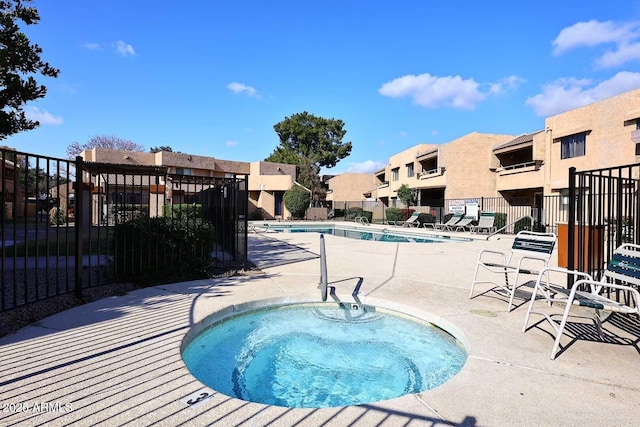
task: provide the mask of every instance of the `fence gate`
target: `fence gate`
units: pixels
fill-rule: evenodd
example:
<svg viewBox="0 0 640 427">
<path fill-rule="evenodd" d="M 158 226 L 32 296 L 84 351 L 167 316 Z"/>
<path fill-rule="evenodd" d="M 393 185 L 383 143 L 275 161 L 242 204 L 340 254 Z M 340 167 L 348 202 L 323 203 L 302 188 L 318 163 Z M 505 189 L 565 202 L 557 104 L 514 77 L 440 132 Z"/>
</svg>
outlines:
<svg viewBox="0 0 640 427">
<path fill-rule="evenodd" d="M 599 279 L 605 266 L 614 250 L 623 243 L 640 243 L 640 200 L 638 193 L 640 186 L 640 164 L 578 172 L 574 168 L 569 169 L 569 201 L 567 244 L 568 268 L 591 273 Z"/>
<path fill-rule="evenodd" d="M 183 259 L 188 260 L 188 254 L 172 254 L 167 245 L 142 244 L 145 233 L 154 234 L 158 218 L 177 219 L 187 206 L 197 213 L 197 219 L 183 221 L 178 229 L 189 234 L 200 220 L 213 226 L 213 255 L 222 263 L 247 261 L 247 177 L 219 178 L 169 174 L 166 167 L 110 164 L 85 162 L 79 157 L 74 161 L 3 149 L 0 153 L 1 256 L 0 261 L 0 312 L 72 292 L 81 298 L 83 289 L 116 282 L 128 268 L 142 273 Z M 139 224 L 133 233 L 124 232 L 117 227 L 135 221 Z"/>
</svg>

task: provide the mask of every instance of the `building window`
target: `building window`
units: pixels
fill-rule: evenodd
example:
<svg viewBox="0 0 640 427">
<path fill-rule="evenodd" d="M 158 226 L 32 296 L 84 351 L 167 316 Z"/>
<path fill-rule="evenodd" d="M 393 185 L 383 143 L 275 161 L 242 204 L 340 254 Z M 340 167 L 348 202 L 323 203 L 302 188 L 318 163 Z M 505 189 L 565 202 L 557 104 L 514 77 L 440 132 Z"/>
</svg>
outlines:
<svg viewBox="0 0 640 427">
<path fill-rule="evenodd" d="M 583 131 L 583 133 L 576 134 L 568 136 L 561 138 L 561 159 L 565 159 L 570 158 L 584 156 L 585 154 L 586 137 L 587 133 Z"/>
<path fill-rule="evenodd" d="M 636 130 L 640 130 L 640 118 L 639 118 L 637 119 L 636 120 Z"/>
<path fill-rule="evenodd" d="M 399 179 L 399 168 L 395 168 L 391 170 L 392 174 L 392 180 L 394 181 L 398 181 Z"/>
<path fill-rule="evenodd" d="M 192 175 L 192 169 L 188 168 L 176 168 L 176 174 L 185 175 Z"/>
<path fill-rule="evenodd" d="M 412 178 L 414 175 L 414 163 L 410 163 L 406 165 L 407 169 L 407 176 L 408 178 Z"/>
</svg>

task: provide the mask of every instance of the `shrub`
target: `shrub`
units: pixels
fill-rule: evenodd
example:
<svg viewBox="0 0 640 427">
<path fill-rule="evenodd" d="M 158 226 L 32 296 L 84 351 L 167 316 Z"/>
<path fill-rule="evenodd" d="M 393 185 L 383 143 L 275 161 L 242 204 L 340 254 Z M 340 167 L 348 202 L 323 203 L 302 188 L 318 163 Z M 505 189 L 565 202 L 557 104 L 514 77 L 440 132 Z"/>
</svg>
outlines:
<svg viewBox="0 0 640 427">
<path fill-rule="evenodd" d="M 165 205 L 163 208 L 163 216 L 167 218 L 171 218 L 181 220 L 185 218 L 195 219 L 196 218 L 202 218 L 202 204 L 185 204 Z"/>
<path fill-rule="evenodd" d="M 418 217 L 418 221 L 420 222 L 420 227 L 422 227 L 424 223 L 435 223 L 435 216 L 429 213 L 420 213 Z"/>
<path fill-rule="evenodd" d="M 285 206 L 295 220 L 304 218 L 306 210 L 310 205 L 311 195 L 304 189 L 296 185 L 295 185 L 292 188 L 285 192 L 283 198 Z"/>
<path fill-rule="evenodd" d="M 533 228 L 531 226 L 531 218 L 527 217 L 519 220 L 514 224 L 514 233 L 516 234 L 520 231 L 526 230 L 530 230 L 538 232 L 545 232 L 547 227 L 543 224 L 540 224 L 536 221 L 534 221 Z"/>
<path fill-rule="evenodd" d="M 505 213 L 496 213 L 495 215 L 494 224 L 495 228 L 496 226 L 496 230 L 498 230 L 502 228 L 506 225 L 507 218 L 507 214 Z M 504 229 L 503 231 L 500 233 L 504 233 Z"/>
<path fill-rule="evenodd" d="M 385 212 L 387 222 L 388 221 L 400 221 L 402 217 L 402 210 L 398 208 L 387 208 Z"/>
<path fill-rule="evenodd" d="M 369 211 L 364 211 L 362 208 L 358 207 L 351 207 L 353 208 L 348 208 L 345 213 L 345 220 L 349 221 L 350 220 L 355 220 L 356 217 L 365 217 L 370 224 L 372 221 L 373 212 Z"/>
<path fill-rule="evenodd" d="M 138 284 L 143 285 L 182 280 L 189 280 L 207 277 L 207 270 L 215 264 L 211 253 L 214 246 L 214 230 L 212 224 L 185 214 L 186 210 L 181 210 L 180 218 L 138 216 L 128 221 L 116 225 L 111 242 L 111 249 L 117 277 L 130 279 Z M 197 209 L 190 212 L 197 212 Z"/>
<path fill-rule="evenodd" d="M 410 209 L 406 208 L 408 209 L 402 209 L 402 220 L 405 221 L 416 211 L 414 209 Z"/>
</svg>

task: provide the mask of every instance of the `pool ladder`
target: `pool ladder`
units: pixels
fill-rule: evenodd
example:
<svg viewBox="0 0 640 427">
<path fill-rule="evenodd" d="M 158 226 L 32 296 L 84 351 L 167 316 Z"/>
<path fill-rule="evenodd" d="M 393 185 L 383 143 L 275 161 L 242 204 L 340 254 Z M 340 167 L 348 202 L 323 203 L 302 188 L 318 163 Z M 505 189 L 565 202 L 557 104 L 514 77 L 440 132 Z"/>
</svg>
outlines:
<svg viewBox="0 0 640 427">
<path fill-rule="evenodd" d="M 324 235 L 320 233 L 320 281 L 319 286 L 321 290 L 321 297 L 323 302 L 326 302 L 327 298 L 327 289 L 328 285 L 327 272 L 326 258 L 325 245 Z"/>
</svg>

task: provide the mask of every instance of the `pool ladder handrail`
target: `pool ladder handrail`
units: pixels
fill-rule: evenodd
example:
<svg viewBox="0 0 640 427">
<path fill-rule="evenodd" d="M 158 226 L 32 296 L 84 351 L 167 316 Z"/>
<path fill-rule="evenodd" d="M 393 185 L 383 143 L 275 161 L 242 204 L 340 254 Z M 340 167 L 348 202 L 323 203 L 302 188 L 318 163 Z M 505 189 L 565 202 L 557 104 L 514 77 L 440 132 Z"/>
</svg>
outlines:
<svg viewBox="0 0 640 427">
<path fill-rule="evenodd" d="M 533 230 L 534 226 L 534 219 L 532 215 L 525 215 L 518 218 L 514 221 L 496 230 L 492 233 L 487 236 L 486 239 L 487 241 L 491 237 L 499 233 L 512 225 L 513 225 L 521 220 L 526 218 L 530 218 L 531 222 L 531 227 Z"/>
<path fill-rule="evenodd" d="M 327 290 L 328 286 L 326 258 L 325 245 L 324 235 L 320 233 L 320 281 L 319 286 L 321 290 L 321 297 L 323 302 L 326 302 L 327 298 Z"/>
<path fill-rule="evenodd" d="M 363 216 L 357 216 L 354 218 L 354 222 L 359 223 L 365 225 L 370 225 L 370 224 L 367 217 Z"/>
</svg>

